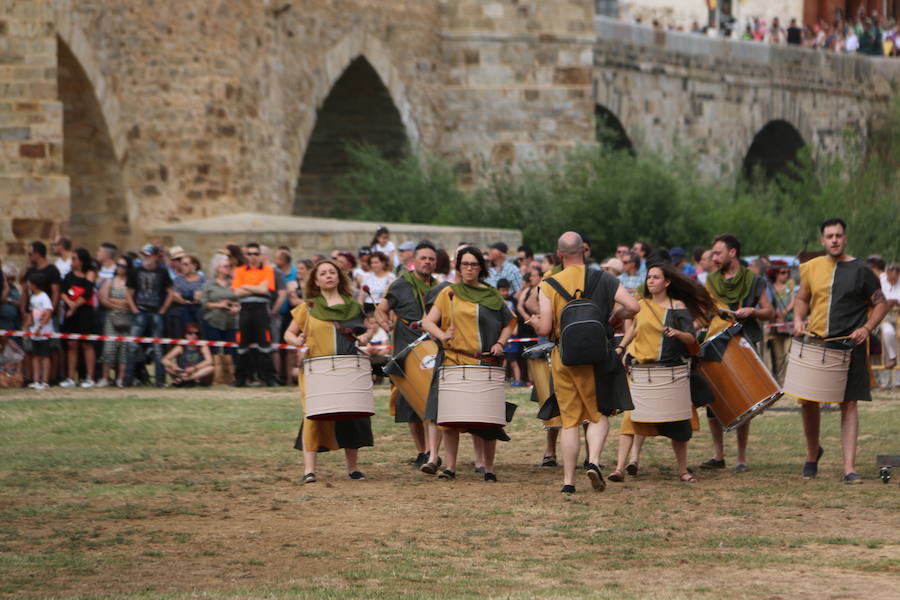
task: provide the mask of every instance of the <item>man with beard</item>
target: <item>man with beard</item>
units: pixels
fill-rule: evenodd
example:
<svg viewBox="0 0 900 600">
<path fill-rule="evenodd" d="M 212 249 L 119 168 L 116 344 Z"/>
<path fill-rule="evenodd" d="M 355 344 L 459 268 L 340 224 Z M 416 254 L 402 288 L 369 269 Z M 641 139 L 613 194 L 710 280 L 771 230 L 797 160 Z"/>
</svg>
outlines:
<svg viewBox="0 0 900 600">
<path fill-rule="evenodd" d="M 801 281 L 794 308 L 794 336 L 804 334 L 804 319 L 808 316 L 809 320 L 805 327 L 806 332 L 822 338 L 848 337 L 853 342 L 844 399 L 840 404 L 844 484 L 859 484 L 863 481 L 855 471 L 859 420 L 857 401 L 871 401 L 869 369 L 865 342 L 890 309 L 878 279 L 865 263 L 846 254 L 846 225 L 842 219 L 829 219 L 820 224 L 821 242 L 827 253 L 800 265 Z M 804 430 L 807 446 L 807 457 L 803 469 L 803 478 L 810 479 L 815 477 L 823 449 L 819 444 L 820 422 L 820 403 L 802 400 L 801 405 Z"/>
<path fill-rule="evenodd" d="M 376 307 L 375 318 L 380 327 L 387 331 L 393 331 L 392 345 L 395 357 L 423 333 L 414 326 L 425 316 L 426 295 L 438 283 L 432 276 L 436 263 L 436 249 L 430 242 L 424 241 L 415 246 L 413 257 L 413 271 L 401 270 L 399 276 L 390 286 Z M 408 423 L 418 453 L 414 463 L 417 468 L 429 462 L 429 456 L 426 450 L 425 428 L 422 421 L 423 414 L 418 414 L 411 404 L 392 385 L 392 396 L 395 400 L 394 416 L 397 423 Z"/>
<path fill-rule="evenodd" d="M 735 320 L 743 325 L 743 335 L 758 351 L 763 335 L 758 320 L 768 321 L 774 317 L 774 309 L 766 292 L 766 278 L 754 274 L 740 262 L 741 243 L 734 235 L 726 233 L 714 238 L 711 251 L 717 270 L 708 275 L 706 287 L 720 308 L 732 311 Z M 715 456 L 699 465 L 705 469 L 725 469 L 723 426 L 708 408 L 707 413 Z M 750 425 L 749 421 L 737 428 L 737 463 L 734 468 L 737 473 L 749 470 L 746 453 Z M 717 316 L 710 323 L 707 339 L 730 326 L 732 322 Z"/>
</svg>

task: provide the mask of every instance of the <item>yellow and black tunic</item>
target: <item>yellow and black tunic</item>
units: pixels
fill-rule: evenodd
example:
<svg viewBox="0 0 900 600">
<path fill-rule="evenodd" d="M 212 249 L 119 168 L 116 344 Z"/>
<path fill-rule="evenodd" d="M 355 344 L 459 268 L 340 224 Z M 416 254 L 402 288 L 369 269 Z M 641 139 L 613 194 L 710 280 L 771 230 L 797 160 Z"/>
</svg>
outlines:
<svg viewBox="0 0 900 600">
<path fill-rule="evenodd" d="M 443 345 L 438 357 L 442 366 L 475 365 L 498 366 L 498 362 L 490 358 L 482 359 L 481 354 L 490 352 L 505 327 L 515 325 L 516 319 L 495 288 L 475 288 L 462 282 L 443 288 L 434 300 L 434 304 L 441 312 L 440 328 L 446 332 L 452 325 L 454 332 L 453 337 Z M 438 382 L 436 369 L 426 411 L 426 419 L 433 421 L 437 420 Z M 469 431 L 487 439 L 509 439 L 500 428 L 492 429 L 473 429 Z"/>
<path fill-rule="evenodd" d="M 760 298 L 766 290 L 768 284 L 765 278 L 754 274 L 745 267 L 741 266 L 735 276 L 729 279 L 725 279 L 720 270 L 709 274 L 705 287 L 720 308 L 735 311 L 741 308 L 757 306 Z M 758 321 L 753 318 L 742 320 L 742 330 L 746 338 L 757 348 L 759 343 L 762 339 L 762 329 Z M 705 337 L 708 339 L 733 325 L 733 321 L 724 319 L 717 315 L 712 319 Z"/>
<path fill-rule="evenodd" d="M 597 422 L 601 415 L 609 416 L 623 410 L 633 409 L 624 372 L 602 373 L 593 365 L 565 366 L 562 362 L 558 346 L 552 351 L 551 364 L 555 395 L 564 429 L 574 427 L 586 421 Z M 603 314 L 611 315 L 614 305 L 614 298 L 619 285 L 618 279 L 605 272 L 598 272 L 600 279 L 591 298 L 600 308 Z M 572 296 L 578 290 L 584 290 L 586 286 L 586 269 L 584 265 L 572 265 L 551 276 Z M 545 279 L 539 286 L 542 292 L 551 302 L 553 319 L 551 340 L 558 341 L 560 333 L 560 315 L 567 302 Z M 598 340 L 598 343 L 609 343 L 608 340 Z"/>
<path fill-rule="evenodd" d="M 664 308 L 651 299 L 640 299 L 641 310 L 635 318 L 635 336 L 628 348 L 628 353 L 635 364 L 656 364 L 660 366 L 670 366 L 683 364 L 688 357 L 700 347 L 689 349 L 680 340 L 663 335 L 664 326 L 694 334 L 691 313 L 686 309 Z M 692 431 L 699 430 L 699 421 L 695 409 L 691 419 L 664 423 L 647 423 L 633 422 L 630 417 L 631 411 L 626 411 L 620 427 L 620 434 L 635 434 L 649 437 L 656 436 L 668 437 L 676 441 L 688 441 L 692 436 Z"/>
<path fill-rule="evenodd" d="M 437 282 L 434 278 L 430 277 L 427 282 L 417 278 L 415 274 L 407 271 L 392 283 L 384 296 L 390 308 L 396 315 L 398 319 L 392 335 L 393 352 L 395 356 L 401 352 L 421 335 L 421 332 L 412 329 L 409 325 L 414 322 L 419 321 L 424 317 L 426 309 L 426 296 Z M 397 423 L 420 422 L 420 417 L 392 384 L 391 399 L 391 411 Z"/>
<path fill-rule="evenodd" d="M 801 287 L 809 293 L 810 301 L 807 330 L 814 335 L 825 338 L 846 336 L 863 325 L 868 318 L 869 300 L 880 287 L 879 280 L 863 261 L 856 259 L 841 262 L 837 262 L 826 256 L 821 256 L 800 265 Z M 871 401 L 869 368 L 865 344 L 853 346 L 844 400 Z M 847 348 L 837 342 L 834 347 Z"/>
<path fill-rule="evenodd" d="M 338 421 L 311 420 L 304 417 L 294 446 L 296 450 L 314 449 L 318 452 L 324 452 L 341 448 L 357 448 L 374 445 L 370 417 Z M 355 340 L 338 332 L 335 326 L 336 320 L 324 320 L 313 316 L 306 302 L 296 306 L 291 312 L 292 317 L 306 337 L 306 344 L 308 348 L 308 358 L 337 355 L 357 355 Z M 349 328 L 362 325 L 362 307 L 357 311 L 350 311 L 361 316 L 345 321 L 339 322 L 340 327 Z M 302 406 L 305 413 L 305 393 L 303 369 L 301 367 L 298 379 Z M 359 303 L 349 298 L 345 298 L 346 303 Z"/>
</svg>

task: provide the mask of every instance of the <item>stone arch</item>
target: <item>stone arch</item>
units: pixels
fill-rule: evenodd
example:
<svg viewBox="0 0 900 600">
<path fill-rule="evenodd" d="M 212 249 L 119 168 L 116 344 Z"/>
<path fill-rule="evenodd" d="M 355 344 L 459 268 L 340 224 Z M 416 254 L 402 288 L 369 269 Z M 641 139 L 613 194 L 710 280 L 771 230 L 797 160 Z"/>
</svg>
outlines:
<svg viewBox="0 0 900 600">
<path fill-rule="evenodd" d="M 79 244 L 90 248 L 102 241 L 124 242 L 130 232 L 125 192 L 121 168 L 99 100 L 85 69 L 66 42 L 57 38 L 57 77 L 58 91 L 63 110 L 63 169 L 70 182 L 70 217 L 67 231 Z"/>
<path fill-rule="evenodd" d="M 613 150 L 620 151 L 627 151 L 631 156 L 635 154 L 634 146 L 619 118 L 610 110 L 600 104 L 595 104 L 595 129 L 597 141 L 609 145 Z"/>
<path fill-rule="evenodd" d="M 99 60 L 85 33 L 89 28 L 82 27 L 78 22 L 79 18 L 74 0 L 53 0 L 54 12 L 54 22 L 58 38 L 63 41 L 71 53 L 77 60 L 92 88 L 107 128 L 113 151 L 117 161 L 121 163 L 124 159 L 127 138 L 126 131 L 121 122 L 120 101 L 102 72 Z"/>
<path fill-rule="evenodd" d="M 783 119 L 775 119 L 770 121 L 756 133 L 743 159 L 743 175 L 748 181 L 756 177 L 762 177 L 764 181 L 769 181 L 780 175 L 792 177 L 796 176 L 795 165 L 801 151 L 807 144 L 800 132 L 792 123 Z"/>
<path fill-rule="evenodd" d="M 322 63 L 323 79 L 317 90 L 316 119 L 307 120 L 301 128 L 300 136 L 303 141 L 299 154 L 302 158 L 298 166 L 293 209 L 294 214 L 327 214 L 336 196 L 335 179 L 346 170 L 347 158 L 343 148 L 344 142 L 357 141 L 371 144 L 382 149 L 389 156 L 399 156 L 406 145 L 417 147 L 419 135 L 405 92 L 405 88 L 384 47 L 376 39 L 363 35 L 349 35 L 327 53 Z"/>
</svg>

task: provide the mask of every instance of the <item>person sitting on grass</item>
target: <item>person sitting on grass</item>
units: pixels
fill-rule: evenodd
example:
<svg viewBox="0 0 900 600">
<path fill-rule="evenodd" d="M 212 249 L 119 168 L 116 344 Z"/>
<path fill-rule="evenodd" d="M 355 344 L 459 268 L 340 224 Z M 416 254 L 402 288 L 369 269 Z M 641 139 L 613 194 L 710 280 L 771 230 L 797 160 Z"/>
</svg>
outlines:
<svg viewBox="0 0 900 600">
<path fill-rule="evenodd" d="M 166 371 L 173 379 L 173 384 L 177 387 L 192 387 L 196 385 L 209 386 L 214 370 L 213 359 L 208 346 L 186 346 L 176 345 L 165 355 L 162 362 Z M 199 335 L 199 326 L 195 323 L 189 323 L 185 328 L 184 336 L 188 339 L 197 339 Z"/>
</svg>

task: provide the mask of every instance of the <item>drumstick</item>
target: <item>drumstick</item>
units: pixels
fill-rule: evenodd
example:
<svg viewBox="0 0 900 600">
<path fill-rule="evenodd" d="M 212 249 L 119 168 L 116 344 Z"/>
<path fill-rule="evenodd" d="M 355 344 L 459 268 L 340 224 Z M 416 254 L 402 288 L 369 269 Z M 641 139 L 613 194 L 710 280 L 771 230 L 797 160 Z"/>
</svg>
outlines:
<svg viewBox="0 0 900 600">
<path fill-rule="evenodd" d="M 828 338 L 826 338 L 821 341 L 825 342 L 831 342 L 844 340 L 851 339 L 852 336 L 848 335 L 844 336 L 843 336 Z"/>
<path fill-rule="evenodd" d="M 450 323 L 448 330 L 453 330 L 454 320 L 454 310 L 453 301 L 455 296 L 454 292 L 451 288 L 448 292 L 448 297 L 450 301 L 449 323 Z"/>
<path fill-rule="evenodd" d="M 370 288 L 368 285 L 363 285 L 361 289 L 368 296 L 371 301 L 373 305 L 377 304 L 374 300 L 373 296 L 371 295 Z"/>
</svg>

